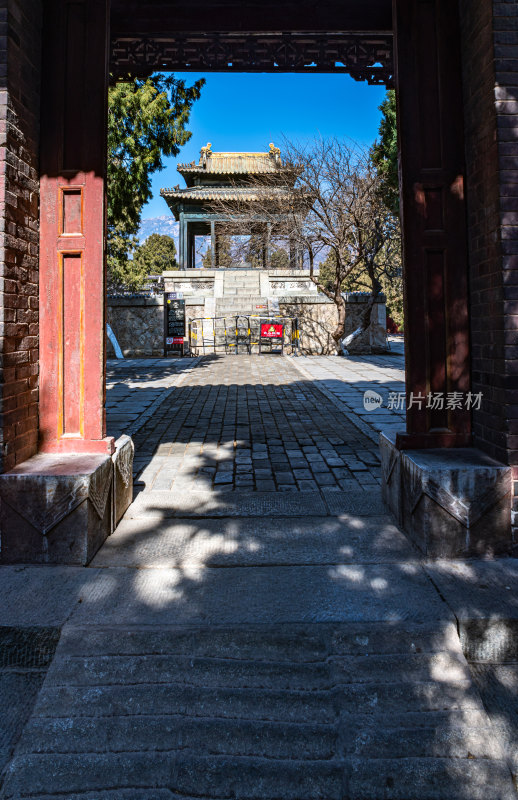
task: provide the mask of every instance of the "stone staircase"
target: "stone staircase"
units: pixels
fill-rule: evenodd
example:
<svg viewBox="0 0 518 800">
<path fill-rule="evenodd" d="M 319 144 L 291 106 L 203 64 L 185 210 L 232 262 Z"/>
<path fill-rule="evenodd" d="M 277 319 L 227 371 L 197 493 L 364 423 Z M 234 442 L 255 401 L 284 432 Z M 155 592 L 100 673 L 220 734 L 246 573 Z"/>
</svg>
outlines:
<svg viewBox="0 0 518 800">
<path fill-rule="evenodd" d="M 249 269 L 226 269 L 224 272 L 224 297 L 237 295 L 252 296 L 256 296 L 260 295 L 260 283 L 259 270 Z"/>
<path fill-rule="evenodd" d="M 227 316 L 231 317 L 241 313 L 247 315 L 261 312 L 255 307 L 261 305 L 267 306 L 267 298 L 261 298 L 261 292 L 259 270 L 236 269 L 232 270 L 225 270 L 224 274 L 223 297 L 216 299 L 216 317 Z"/>
<path fill-rule="evenodd" d="M 515 797 L 508 769 L 469 674 L 453 623 L 431 625 L 354 623 L 343 625 L 283 625 L 93 629 L 89 626 L 64 630 L 56 657 L 6 777 L 2 798 L 66 798 L 70 800 L 136 800 L 238 798 L 245 800 L 377 800 L 383 797 L 428 800 L 510 800 Z"/>
<path fill-rule="evenodd" d="M 235 296 L 216 298 L 216 317 L 232 317 L 240 314 L 245 315 L 267 313 L 268 303 L 267 298 L 262 298 L 258 295 L 237 295 Z M 264 309 L 258 309 L 257 306 L 264 306 Z"/>
</svg>

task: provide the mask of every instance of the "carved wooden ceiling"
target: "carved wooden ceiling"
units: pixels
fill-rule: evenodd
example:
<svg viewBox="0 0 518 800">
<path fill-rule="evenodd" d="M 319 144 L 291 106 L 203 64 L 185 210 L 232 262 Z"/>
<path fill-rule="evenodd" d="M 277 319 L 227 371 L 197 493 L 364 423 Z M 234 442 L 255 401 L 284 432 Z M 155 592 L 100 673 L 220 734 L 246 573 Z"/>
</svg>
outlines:
<svg viewBox="0 0 518 800">
<path fill-rule="evenodd" d="M 111 71 L 116 79 L 128 75 L 145 75 L 157 69 L 168 71 L 285 72 L 346 72 L 357 80 L 390 86 L 393 82 L 392 36 L 368 34 L 328 34 L 290 33 L 268 34 L 246 33 L 213 33 L 203 34 L 180 33 L 169 37 L 148 37 L 134 38 L 122 37 L 112 40 L 112 56 Z"/>
</svg>

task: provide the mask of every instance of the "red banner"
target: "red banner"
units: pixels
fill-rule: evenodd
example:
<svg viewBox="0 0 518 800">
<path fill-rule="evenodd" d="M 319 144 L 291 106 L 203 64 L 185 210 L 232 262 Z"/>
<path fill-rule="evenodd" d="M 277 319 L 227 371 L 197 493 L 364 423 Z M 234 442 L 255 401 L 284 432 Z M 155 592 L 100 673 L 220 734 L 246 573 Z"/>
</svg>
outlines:
<svg viewBox="0 0 518 800">
<path fill-rule="evenodd" d="M 283 324 L 278 324 L 262 323 L 261 326 L 261 338 L 283 338 Z"/>
</svg>

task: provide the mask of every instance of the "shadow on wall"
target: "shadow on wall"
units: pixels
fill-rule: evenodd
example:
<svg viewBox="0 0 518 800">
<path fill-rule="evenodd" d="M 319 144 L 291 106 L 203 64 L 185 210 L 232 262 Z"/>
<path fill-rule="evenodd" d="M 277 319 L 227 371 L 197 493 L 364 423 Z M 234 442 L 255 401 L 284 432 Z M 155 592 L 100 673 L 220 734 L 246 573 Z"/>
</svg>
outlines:
<svg viewBox="0 0 518 800">
<path fill-rule="evenodd" d="M 287 316 L 298 317 L 301 331 L 301 350 L 304 355 L 331 355 L 336 353 L 336 344 L 331 334 L 337 323 L 337 310 L 335 304 L 320 295 L 317 302 L 288 302 L 286 298 L 280 305 L 281 311 Z M 375 304 L 372 310 L 370 326 L 349 348 L 351 355 L 366 355 L 387 352 L 386 306 L 384 301 Z M 346 312 L 345 335 L 349 335 L 359 326 L 364 307 L 367 300 L 366 296 L 351 294 L 346 302 Z"/>
</svg>

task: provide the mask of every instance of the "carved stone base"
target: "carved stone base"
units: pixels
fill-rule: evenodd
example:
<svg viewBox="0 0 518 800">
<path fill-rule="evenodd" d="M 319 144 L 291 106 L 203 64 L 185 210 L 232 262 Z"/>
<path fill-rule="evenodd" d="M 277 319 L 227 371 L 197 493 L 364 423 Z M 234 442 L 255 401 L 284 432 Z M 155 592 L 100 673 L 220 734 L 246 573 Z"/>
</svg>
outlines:
<svg viewBox="0 0 518 800">
<path fill-rule="evenodd" d="M 380 436 L 381 466 L 382 474 L 382 497 L 384 502 L 391 511 L 400 527 L 404 526 L 403 525 L 401 502 L 401 452 L 395 448 L 396 433 L 382 433 Z"/>
<path fill-rule="evenodd" d="M 113 464 L 110 455 L 69 455 L 39 454 L 21 464 L 11 472 L 0 475 L 0 562 L 5 563 L 33 563 L 87 565 L 112 530 L 112 504 Z"/>
<path fill-rule="evenodd" d="M 114 469 L 114 497 L 113 501 L 114 517 L 114 527 L 115 529 L 127 509 L 133 500 L 133 467 L 134 447 L 132 439 L 128 435 L 123 435 L 115 442 L 116 451 L 112 458 Z"/>
<path fill-rule="evenodd" d="M 396 450 L 394 438 L 382 433 L 380 439 L 382 466 L 382 486 L 383 498 L 400 525 L 424 554 L 430 558 L 450 558 L 511 552 L 513 544 L 511 525 L 512 480 L 511 469 L 490 458 L 477 449 L 471 448 L 402 451 Z"/>
</svg>

